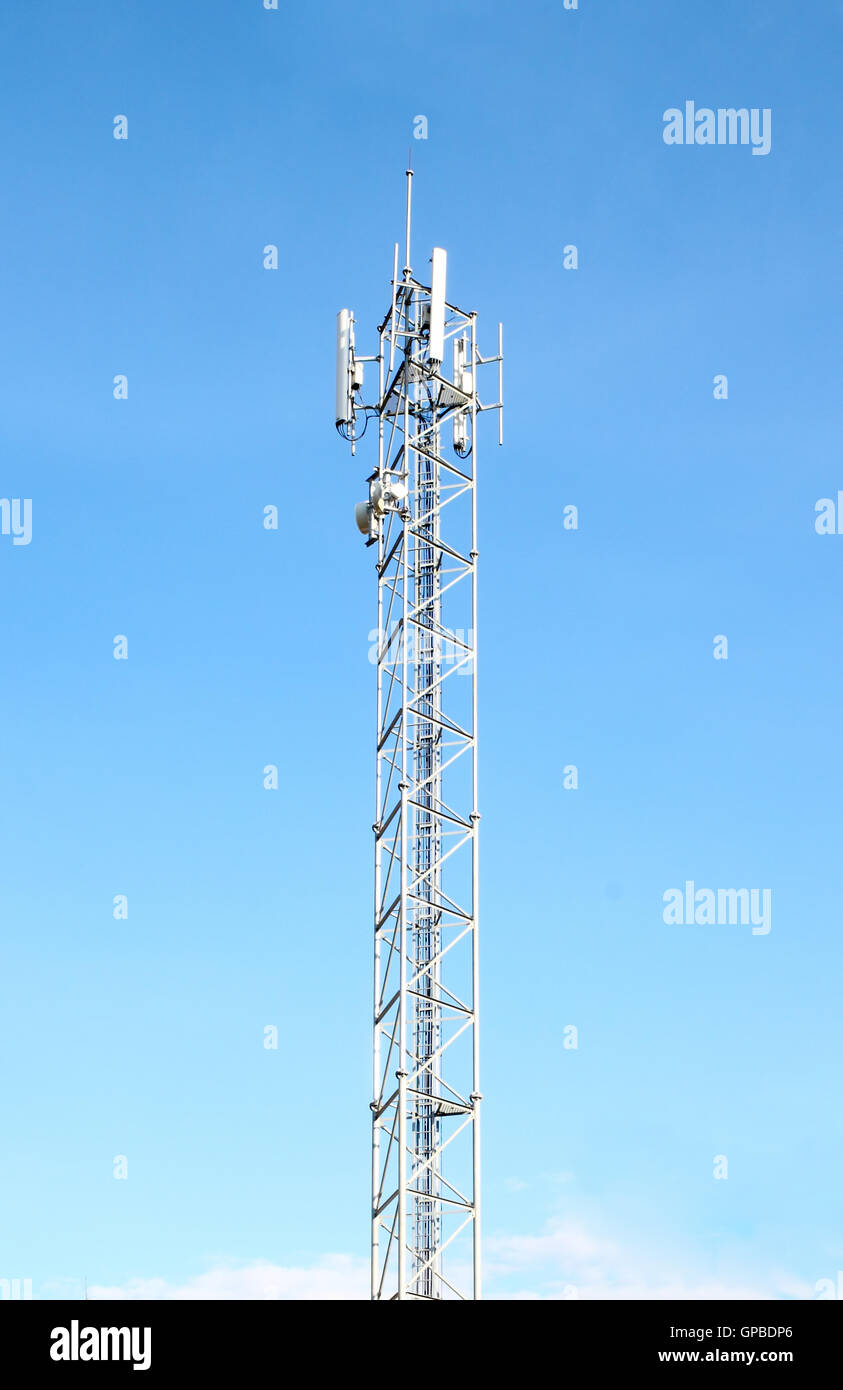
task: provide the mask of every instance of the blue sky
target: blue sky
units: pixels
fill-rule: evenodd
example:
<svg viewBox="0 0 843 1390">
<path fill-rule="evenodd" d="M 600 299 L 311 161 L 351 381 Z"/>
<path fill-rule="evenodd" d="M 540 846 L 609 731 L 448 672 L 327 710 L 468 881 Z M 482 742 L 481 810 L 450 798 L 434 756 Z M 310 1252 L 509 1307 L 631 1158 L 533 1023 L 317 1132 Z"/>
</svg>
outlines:
<svg viewBox="0 0 843 1390">
<path fill-rule="evenodd" d="M 506 449 L 486 449 L 480 505 L 485 1213 L 491 1293 L 503 1296 L 744 1291 L 804 1297 L 843 1266 L 839 1020 L 843 537 L 816 535 L 815 503 L 840 489 L 839 69 L 843 6 L 705 4 L 468 0 L 417 7 L 207 1 L 200 6 L 88 0 L 77 7 L 8 7 L 3 15 L 0 495 L 32 499 L 32 543 L 0 536 L 3 609 L 0 1037 L 4 1101 L 0 1277 L 32 1278 L 35 1296 L 78 1295 L 83 1277 L 101 1291 L 358 1292 L 368 1241 L 370 948 L 374 575 L 349 517 L 366 467 L 337 442 L 331 417 L 335 311 L 347 303 L 372 327 L 387 308 L 392 243 L 401 236 L 407 146 L 417 167 L 414 245 L 448 247 L 450 292 L 506 332 Z M 773 148 L 665 146 L 662 113 L 685 104 L 771 109 Z M 770 888 L 773 929 L 664 923 L 663 893 L 692 879 L 698 886 Z M 287 519 L 278 533 L 261 527 L 268 503 Z M 265 764 L 280 766 L 280 790 L 263 790 Z M 114 635 L 128 635 L 129 660 L 112 659 Z M 129 919 L 113 920 L 113 895 L 128 895 Z M 262 268 L 268 243 L 279 246 L 280 270 Z M 112 139 L 115 115 L 128 116 L 129 140 Z M 579 530 L 561 529 L 567 504 L 579 508 Z M 728 636 L 728 661 L 713 660 L 715 635 Z M 113 399 L 114 375 L 128 376 L 128 400 Z M 127 1155 L 129 1179 L 113 1179 L 114 1155 Z M 278 1051 L 262 1048 L 267 1024 L 279 1027 Z M 415 115 L 427 115 L 428 139 L 412 140 Z M 713 398 L 715 375 L 728 375 L 728 400 Z M 567 764 L 579 768 L 578 790 L 562 789 Z M 715 1155 L 728 1157 L 728 1180 L 713 1179 Z"/>
</svg>

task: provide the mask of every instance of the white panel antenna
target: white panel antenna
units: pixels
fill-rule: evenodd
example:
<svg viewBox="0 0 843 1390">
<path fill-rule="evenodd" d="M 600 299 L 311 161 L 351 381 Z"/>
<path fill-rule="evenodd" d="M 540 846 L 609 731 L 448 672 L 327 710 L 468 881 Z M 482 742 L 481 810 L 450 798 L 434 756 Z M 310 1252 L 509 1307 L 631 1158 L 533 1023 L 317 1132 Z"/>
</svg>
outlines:
<svg viewBox="0 0 843 1390">
<path fill-rule="evenodd" d="M 454 337 L 453 342 L 453 376 L 454 384 L 460 392 L 466 390 L 465 377 L 471 375 L 465 371 L 465 360 L 466 342 L 464 337 Z M 467 411 L 459 410 L 454 414 L 453 423 L 453 447 L 460 453 L 464 452 L 467 447 Z M 468 386 L 469 395 L 472 387 Z"/>
<path fill-rule="evenodd" d="M 351 366 L 353 343 L 353 317 L 349 309 L 342 309 L 337 316 L 336 375 L 336 394 L 335 417 L 337 426 L 350 426 L 352 419 L 352 389 Z"/>
<path fill-rule="evenodd" d="M 429 313 L 429 342 L 428 355 L 431 363 L 441 364 L 444 359 L 444 345 L 447 255 L 445 250 L 437 247 L 432 250 L 432 272 Z"/>
</svg>

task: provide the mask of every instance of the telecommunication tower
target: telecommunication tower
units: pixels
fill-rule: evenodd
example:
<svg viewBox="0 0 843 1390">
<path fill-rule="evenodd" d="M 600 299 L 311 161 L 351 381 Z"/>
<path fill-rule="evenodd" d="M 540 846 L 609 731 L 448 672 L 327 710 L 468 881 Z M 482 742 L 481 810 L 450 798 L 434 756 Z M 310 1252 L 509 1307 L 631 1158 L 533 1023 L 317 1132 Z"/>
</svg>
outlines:
<svg viewBox="0 0 843 1390">
<path fill-rule="evenodd" d="M 477 422 L 481 411 L 497 410 L 502 444 L 502 328 L 498 325 L 497 355 L 483 358 L 478 350 L 476 313 L 460 310 L 446 295 L 446 251 L 434 247 L 428 285 L 415 278 L 411 266 L 412 169 L 407 171 L 405 264 L 399 276 L 399 246 L 394 247 L 391 304 L 378 329 L 378 354 L 357 354 L 355 316 L 345 308 L 337 318 L 336 426 L 355 452 L 371 421 L 377 425 L 377 459 L 368 478 L 369 497 L 355 508 L 355 521 L 376 556 L 377 621 L 372 654 L 377 671 L 375 859 L 374 868 L 374 1079 L 372 1109 L 371 1291 L 373 1300 L 480 1298 L 480 1118 L 478 960 L 477 645 Z M 480 402 L 477 377 L 488 364 L 497 364 L 497 400 Z M 377 380 L 376 391 L 363 383 L 367 363 Z"/>
</svg>

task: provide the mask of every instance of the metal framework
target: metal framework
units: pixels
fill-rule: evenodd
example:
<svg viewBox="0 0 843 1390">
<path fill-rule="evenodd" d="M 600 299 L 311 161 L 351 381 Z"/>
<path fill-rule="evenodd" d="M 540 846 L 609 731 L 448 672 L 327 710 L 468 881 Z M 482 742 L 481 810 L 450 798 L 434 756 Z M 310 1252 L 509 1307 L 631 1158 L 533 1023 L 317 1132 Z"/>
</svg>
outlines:
<svg viewBox="0 0 843 1390">
<path fill-rule="evenodd" d="M 410 264 L 412 170 L 407 173 L 406 263 L 400 278 L 395 245 L 391 305 L 378 330 L 379 348 L 375 358 L 354 355 L 354 317 L 344 310 L 339 322 L 337 426 L 355 449 L 370 420 L 377 420 L 377 463 L 369 478 L 369 500 L 357 508 L 357 524 L 375 549 L 377 582 L 377 688 L 374 913 L 374 1067 L 372 1173 L 372 1299 L 480 1298 L 480 1123 L 478 953 L 477 655 L 477 417 L 482 410 L 497 409 L 502 444 L 502 330 L 496 356 L 483 359 L 478 350 L 476 317 L 446 300 L 444 251 L 434 249 L 430 286 L 414 278 Z M 477 394 L 478 368 L 497 363 L 497 400 L 483 405 Z M 377 401 L 363 402 L 363 363 L 377 364 Z M 443 363 L 450 349 L 452 372 Z"/>
</svg>

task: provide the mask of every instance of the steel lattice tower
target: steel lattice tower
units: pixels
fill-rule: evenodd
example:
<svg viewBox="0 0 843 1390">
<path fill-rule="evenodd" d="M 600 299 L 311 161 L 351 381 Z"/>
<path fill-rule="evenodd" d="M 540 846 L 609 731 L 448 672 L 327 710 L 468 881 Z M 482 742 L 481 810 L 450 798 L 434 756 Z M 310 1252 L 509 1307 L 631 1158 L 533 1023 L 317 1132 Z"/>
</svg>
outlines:
<svg viewBox="0 0 843 1390">
<path fill-rule="evenodd" d="M 480 1298 L 480 1115 L 478 1001 L 477 608 L 477 417 L 484 408 L 502 411 L 502 334 L 495 357 L 480 357 L 475 316 L 446 301 L 445 251 L 434 249 L 430 286 L 414 278 L 410 263 L 412 172 L 408 170 L 405 267 L 400 279 L 395 245 L 391 305 L 378 329 L 379 351 L 370 358 L 355 354 L 355 317 L 345 309 L 338 316 L 336 423 L 354 449 L 372 420 L 377 420 L 377 462 L 369 478 L 369 500 L 356 508 L 357 524 L 376 553 L 377 623 L 372 653 L 377 669 L 374 937 L 374 1073 L 372 1179 L 372 1299 Z M 477 393 L 478 368 L 497 363 L 497 401 L 482 405 Z M 377 364 L 377 400 L 364 403 L 364 363 Z M 452 371 L 445 369 L 446 347 L 452 352 Z"/>
</svg>

